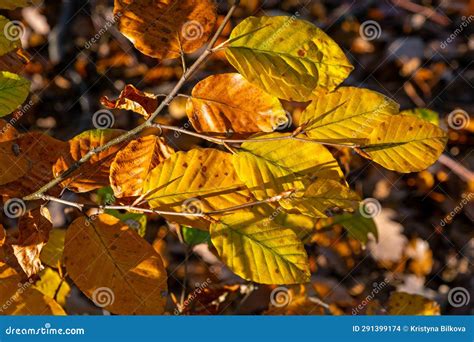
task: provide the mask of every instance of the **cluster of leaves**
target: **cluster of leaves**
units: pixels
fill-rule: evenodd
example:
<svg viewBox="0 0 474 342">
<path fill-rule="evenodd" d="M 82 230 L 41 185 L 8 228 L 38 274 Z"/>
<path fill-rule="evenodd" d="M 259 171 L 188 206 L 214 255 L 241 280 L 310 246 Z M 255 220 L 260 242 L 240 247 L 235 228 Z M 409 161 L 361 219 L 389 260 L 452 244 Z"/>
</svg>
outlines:
<svg viewBox="0 0 474 342">
<path fill-rule="evenodd" d="M 348 212 L 337 217 L 353 236 L 366 243 L 368 234 L 378 235 L 374 223 L 357 213 L 362 199 L 348 185 L 337 161 L 326 146 L 350 147 L 362 156 L 391 170 L 409 172 L 423 170 L 435 162 L 443 150 L 447 140 L 445 132 L 415 112 L 400 113 L 396 103 L 382 94 L 366 89 L 341 86 L 353 68 L 339 46 L 321 30 L 308 22 L 291 17 L 249 17 L 232 30 L 229 40 L 215 48 L 213 40 L 202 56 L 224 48 L 227 59 L 238 72 L 211 76 L 197 83 L 187 101 L 186 112 L 195 132 L 153 123 L 163 104 L 177 95 L 177 90 L 164 100 L 128 85 L 117 100 L 101 99 L 104 106 L 131 110 L 145 117 L 149 125 L 193 134 L 226 148 L 197 148 L 186 151 L 174 151 L 162 137 L 136 130 L 130 133 L 115 129 L 99 129 L 86 131 L 66 142 L 36 133 L 20 134 L 3 121 L 4 134 L 0 136 L 0 182 L 2 195 L 27 200 L 51 200 L 65 188 L 80 194 L 110 186 L 116 203 L 99 206 L 97 216 L 77 218 L 68 228 L 65 236 L 52 232 L 46 209 L 30 201 L 32 209 L 19 219 L 19 239 L 9 244 L 4 229 L 0 228 L 4 257 L 1 265 L 0 302 L 6 302 L 13 294 L 21 277 L 6 261 L 12 251 L 26 275 L 33 276 L 41 270 L 40 254 L 51 233 L 59 236 L 53 240 L 63 257 L 42 257 L 43 262 L 57 269 L 62 283 L 64 266 L 68 276 L 84 294 L 95 301 L 98 289 L 106 287 L 113 292 L 115 299 L 104 308 L 116 314 L 159 314 L 164 312 L 168 295 L 166 270 L 159 254 L 125 221 L 144 212 L 160 214 L 169 221 L 203 231 L 225 264 L 241 278 L 264 284 L 296 284 L 309 282 L 310 269 L 304 242 L 316 229 L 317 223 L 339 212 Z M 213 1 L 181 1 L 175 7 L 166 1 L 116 0 L 114 12 L 118 15 L 120 31 L 144 54 L 161 59 L 176 58 L 201 48 L 211 37 L 217 17 Z M 26 100 L 29 81 L 8 71 L 2 71 L 0 79 L 0 116 L 8 115 Z M 44 313 L 62 313 L 62 307 L 34 287 L 30 287 L 7 310 L 11 313 L 25 313 L 24 305 Z M 278 131 L 293 126 L 280 101 L 311 102 L 294 125 L 295 130 Z M 19 42 L 0 39 L 0 57 L 19 48 Z M 197 24 L 198 38 L 190 38 L 184 28 Z M 125 216 L 113 210 L 119 205 L 131 212 Z M 0 17 L 0 32 L 9 21 Z M 74 204 L 85 212 L 87 205 Z"/>
</svg>

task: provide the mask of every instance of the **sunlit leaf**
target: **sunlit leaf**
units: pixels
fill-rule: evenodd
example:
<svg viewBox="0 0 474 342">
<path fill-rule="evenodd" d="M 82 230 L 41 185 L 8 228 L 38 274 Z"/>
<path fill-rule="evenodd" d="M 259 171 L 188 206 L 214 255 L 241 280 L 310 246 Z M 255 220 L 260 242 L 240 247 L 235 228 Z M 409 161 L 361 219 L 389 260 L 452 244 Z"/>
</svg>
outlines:
<svg viewBox="0 0 474 342">
<path fill-rule="evenodd" d="M 375 128 L 369 137 L 367 146 L 362 150 L 374 161 L 388 169 L 404 173 L 420 171 L 425 169 L 436 162 L 446 146 L 447 140 L 447 134 L 440 128 L 422 119 L 409 115 L 399 115 L 390 117 Z"/>
<path fill-rule="evenodd" d="M 49 234 L 49 237 L 48 241 L 42 250 L 40 256 L 41 261 L 45 264 L 51 267 L 56 268 L 58 267 L 59 262 L 61 262 L 62 258 L 66 233 L 66 229 L 52 229 Z"/>
<path fill-rule="evenodd" d="M 420 315 L 425 316 L 440 315 L 440 309 L 439 304 L 422 296 L 413 294 L 409 294 L 404 292 L 392 292 L 389 299 L 388 306 L 388 315 Z"/>
<path fill-rule="evenodd" d="M 133 229 L 142 237 L 144 237 L 146 233 L 147 219 L 146 215 L 137 213 L 128 212 L 122 213 L 117 210 L 106 210 L 105 213 L 115 217 L 119 219 L 128 226 Z"/>
<path fill-rule="evenodd" d="M 0 119 L 0 142 L 3 142 L 13 140 L 19 137 L 19 133 L 12 124 L 4 120 Z"/>
<path fill-rule="evenodd" d="M 266 93 L 243 78 L 240 74 L 233 73 L 210 76 L 197 84 L 192 91 L 192 96 L 188 101 L 186 109 L 187 115 L 197 132 L 208 132 L 225 133 L 229 132 L 242 133 L 270 132 L 280 125 L 289 121 L 278 99 Z"/>
<path fill-rule="evenodd" d="M 139 114 L 147 118 L 155 111 L 158 106 L 159 102 L 157 96 L 149 93 L 143 92 L 139 90 L 132 85 L 126 85 L 124 89 L 116 100 L 110 100 L 104 95 L 100 100 L 103 106 L 112 109 L 120 109 L 129 110 Z"/>
<path fill-rule="evenodd" d="M 188 152 L 179 152 L 173 155 L 153 170 L 146 181 L 143 189 L 150 206 L 157 209 L 178 212 L 189 212 L 200 213 L 223 209 L 253 201 L 252 196 L 240 181 L 232 166 L 232 155 L 213 149 L 195 149 Z M 209 222 L 201 218 L 187 218 L 175 216 L 164 216 L 170 220 L 181 224 L 199 228 L 209 228 Z"/>
<path fill-rule="evenodd" d="M 106 150 L 99 153 L 95 154 L 66 180 L 61 184 L 65 187 L 77 192 L 86 192 L 100 188 L 109 185 L 109 176 L 110 166 L 116 153 L 124 144 L 117 144 Z M 58 159 L 53 168 L 55 178 L 68 169 L 90 151 L 91 149 L 99 147 L 105 144 L 123 133 L 123 131 L 114 129 L 97 129 L 84 132 L 75 137 L 68 142 L 69 146 L 69 154 Z"/>
<path fill-rule="evenodd" d="M 234 214 L 224 216 L 219 223 L 213 223 L 210 229 L 212 242 L 222 259 L 232 271 L 244 279 L 267 284 L 290 284 L 307 282 L 310 275 L 306 252 L 302 243 L 297 237 L 293 230 L 277 225 L 275 221 L 266 220 L 251 212 L 239 212 Z"/>
<path fill-rule="evenodd" d="M 69 296 L 71 289 L 69 285 L 65 280 L 60 277 L 59 273 L 48 267 L 41 272 L 40 276 L 40 280 L 34 284 L 34 288 L 38 290 L 45 295 L 56 300 L 61 306 L 65 306 L 67 297 Z"/>
<path fill-rule="evenodd" d="M 308 22 L 291 17 L 280 16 L 274 17 L 267 17 L 250 17 L 244 20 L 233 30 L 230 38 L 234 39 L 226 49 L 226 54 L 229 61 L 246 79 L 273 95 L 285 100 L 306 101 L 310 99 L 313 91 L 317 88 L 332 90 L 346 78 L 353 68 L 338 45 L 320 29 Z"/>
<path fill-rule="evenodd" d="M 132 229 L 115 217 L 106 214 L 102 214 L 89 221 L 83 217 L 76 219 L 69 227 L 67 231 L 64 253 L 64 260 L 68 274 L 83 293 L 87 295 L 95 303 L 116 314 L 156 314 L 162 314 L 165 308 L 167 293 L 167 275 L 160 256 L 155 252 L 151 246 Z"/>
<path fill-rule="evenodd" d="M 144 181 L 152 169 L 165 160 L 170 157 L 174 150 L 165 143 L 164 139 L 154 136 L 148 136 L 131 141 L 126 147 L 116 154 L 115 158 L 110 167 L 110 183 L 116 198 L 137 196 L 141 195 Z"/>
<path fill-rule="evenodd" d="M 366 89 L 350 87 L 341 87 L 330 93 L 319 93 L 313 101 L 302 114 L 300 119 L 300 123 L 309 137 L 319 140 L 329 140 L 346 142 L 356 142 L 365 141 L 376 127 L 392 115 L 398 114 L 399 105 L 387 97 L 379 93 Z"/>
<path fill-rule="evenodd" d="M 149 56 L 161 59 L 166 58 L 175 58 L 180 56 L 180 45 L 185 53 L 189 53 L 198 49 L 206 42 L 213 31 L 217 16 L 214 2 L 210 0 L 184 0 L 180 1 L 160 0 L 114 0 L 114 13 L 119 19 L 119 29 L 141 52 Z"/>
<path fill-rule="evenodd" d="M 437 126 L 439 126 L 439 114 L 436 112 L 432 110 L 425 108 L 414 108 L 416 109 L 405 110 L 401 112 L 400 113 L 400 114 L 407 115 L 413 115 L 429 122 Z"/>
<path fill-rule="evenodd" d="M 10 72 L 6 71 L 0 71 L 0 118 L 11 113 L 21 105 L 26 99 L 29 93 L 30 81 L 20 76 Z"/>
</svg>

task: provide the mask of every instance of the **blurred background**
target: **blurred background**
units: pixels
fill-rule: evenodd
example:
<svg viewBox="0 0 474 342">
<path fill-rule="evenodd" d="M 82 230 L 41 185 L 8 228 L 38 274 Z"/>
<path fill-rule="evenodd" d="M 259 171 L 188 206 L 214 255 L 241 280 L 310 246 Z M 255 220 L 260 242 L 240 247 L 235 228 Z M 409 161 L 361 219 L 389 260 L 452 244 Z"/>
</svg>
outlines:
<svg viewBox="0 0 474 342">
<path fill-rule="evenodd" d="M 251 15 L 287 15 L 310 21 L 328 33 L 343 49 L 355 68 L 344 84 L 372 89 L 391 97 L 401 105 L 401 109 L 426 108 L 438 113 L 441 126 L 450 132 L 448 146 L 441 160 L 424 172 L 403 175 L 385 170 L 345 149 L 332 150 L 342 165 L 351 187 L 364 196 L 381 202 L 382 210 L 375 218 L 380 234 L 380 243 L 370 242 L 366 247 L 350 237 L 337 225 L 331 232 L 314 235 L 307 246 L 313 274 L 310 291 L 326 303 L 331 314 L 354 314 L 354 307 L 366 302 L 356 314 L 374 313 L 385 314 L 388 295 L 395 290 L 424 295 L 440 304 L 442 314 L 474 314 L 473 297 L 455 306 L 447 300 L 450 290 L 461 287 L 471 294 L 474 288 L 473 181 L 474 155 L 474 123 L 469 114 L 474 112 L 474 0 L 431 1 L 387 0 L 360 1 L 304 0 L 242 0 L 238 10 L 219 41 L 224 41 L 241 19 Z M 0 12 L 4 17 L 21 22 L 23 47 L 30 62 L 25 65 L 15 59 L 12 63 L 20 73 L 32 81 L 31 94 L 22 110 L 6 118 L 21 132 L 37 130 L 66 141 L 84 130 L 93 128 L 93 114 L 102 108 L 100 97 L 116 98 L 127 84 L 132 84 L 140 90 L 155 94 L 167 94 L 182 74 L 180 59 L 161 61 L 142 55 L 118 30 L 113 18 L 113 1 L 99 0 L 45 0 L 23 9 Z M 209 246 L 197 237 L 195 246 L 184 247 L 172 227 L 157 217 L 149 217 L 145 236 L 162 255 L 168 268 L 170 290 L 179 298 L 183 282 L 187 283 L 191 298 L 189 311 L 195 314 L 260 314 L 269 311 L 269 297 L 274 288 L 246 282 L 234 275 L 218 260 Z M 194 84 L 208 75 L 234 71 L 222 53 L 216 53 L 181 90 L 188 95 Z M 105 314 L 72 286 L 65 306 L 69 314 Z M 181 127 L 188 127 L 183 98 L 178 98 L 160 118 L 160 122 Z M 115 128 L 130 129 L 139 124 L 140 117 L 130 112 L 115 110 Z M 78 214 L 55 204 L 52 208 L 55 227 L 66 227 Z M 180 149 L 188 149 L 203 142 L 190 137 L 167 134 L 170 145 Z M 285 102 L 285 107 L 293 116 L 294 124 L 307 104 Z M 290 314 L 316 313 L 311 303 L 305 303 Z M 224 16 L 230 4 L 226 1 L 218 1 L 219 13 Z M 288 309 L 272 307 L 270 313 L 290 313 Z M 200 56 L 198 51 L 185 57 L 190 62 Z M 108 196 L 106 190 L 92 196 Z M 380 290 L 368 300 L 375 287 Z M 301 289 L 295 288 L 292 293 L 296 297 Z M 202 288 L 198 295 L 192 290 Z"/>
</svg>

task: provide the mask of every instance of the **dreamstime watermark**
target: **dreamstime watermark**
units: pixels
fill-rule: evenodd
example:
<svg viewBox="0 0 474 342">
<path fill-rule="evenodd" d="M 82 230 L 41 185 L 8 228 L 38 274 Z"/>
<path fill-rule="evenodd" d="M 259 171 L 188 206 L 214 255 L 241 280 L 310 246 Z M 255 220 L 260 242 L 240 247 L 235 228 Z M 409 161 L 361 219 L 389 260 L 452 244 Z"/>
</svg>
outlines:
<svg viewBox="0 0 474 342">
<path fill-rule="evenodd" d="M 292 300 L 292 296 L 291 293 L 288 288 L 281 286 L 272 290 L 271 294 L 270 295 L 270 302 L 272 306 L 280 308 L 285 307 L 290 304 Z"/>
<path fill-rule="evenodd" d="M 373 20 L 367 20 L 360 25 L 359 32 L 360 35 L 363 40 L 370 41 L 380 38 L 382 31 L 381 27 L 379 23 Z"/>
<path fill-rule="evenodd" d="M 88 41 L 87 41 L 85 45 L 84 44 L 85 49 L 89 49 L 100 40 L 100 39 L 119 19 L 122 15 L 122 14 L 123 13 L 119 12 L 113 16 L 112 20 L 107 20 L 104 26 Z"/>
<path fill-rule="evenodd" d="M 18 218 L 24 215 L 26 211 L 26 205 L 24 201 L 18 198 L 11 198 L 4 203 L 4 207 L 3 207 L 5 215 L 10 218 L 13 219 Z"/>
<path fill-rule="evenodd" d="M 454 39 L 462 33 L 474 19 L 474 15 L 470 15 L 469 17 L 464 17 L 466 16 L 461 17 L 462 21 L 458 28 L 444 41 L 440 44 L 440 48 L 445 49 L 450 43 L 454 41 Z"/>
<path fill-rule="evenodd" d="M 115 301 L 115 295 L 112 289 L 111 289 L 107 287 L 100 287 L 96 289 L 95 289 L 93 293 L 92 294 L 92 300 L 93 302 L 97 307 L 104 308 L 108 306 L 113 304 Z"/>
<path fill-rule="evenodd" d="M 197 40 L 202 38 L 204 33 L 204 29 L 201 23 L 195 20 L 191 20 L 184 23 L 181 28 L 181 34 L 184 39 L 188 41 L 192 41 Z"/>
<path fill-rule="evenodd" d="M 24 115 L 31 109 L 33 105 L 33 101 L 29 100 L 26 104 L 19 106 L 17 110 L 12 114 L 12 117 L 5 125 L 0 131 L 0 135 L 2 135 L 6 133 L 9 129 L 14 129 L 15 125 L 21 118 Z"/>
<path fill-rule="evenodd" d="M 31 285 L 33 285 L 34 281 L 31 277 L 29 280 L 24 283 L 18 283 L 18 289 L 5 303 L 4 302 L 0 308 L 0 313 L 2 313 L 5 311 L 12 305 L 19 300 L 22 293 L 26 291 Z"/>
<path fill-rule="evenodd" d="M 113 127 L 113 126 L 115 122 L 115 118 L 112 112 L 108 110 L 104 109 L 102 109 L 94 113 L 92 118 L 93 126 L 98 129 L 107 129 Z"/>
<path fill-rule="evenodd" d="M 44 327 L 36 328 L 17 328 L 10 326 L 5 329 L 5 334 L 8 335 L 85 335 L 85 329 L 81 328 L 53 328 L 50 323 L 44 323 Z"/>
<path fill-rule="evenodd" d="M 448 301 L 451 306 L 457 308 L 468 305 L 470 301 L 470 294 L 468 290 L 466 288 L 462 287 L 456 287 L 451 289 L 448 293 Z"/>
<path fill-rule="evenodd" d="M 453 129 L 456 130 L 461 130 L 467 127 L 470 123 L 470 118 L 469 114 L 465 111 L 461 109 L 456 109 L 454 110 L 448 114 L 447 118 L 448 126 Z"/>
<path fill-rule="evenodd" d="M 359 208 L 359 212 L 363 217 L 368 218 L 373 218 L 379 215 L 382 209 L 382 207 L 379 201 L 374 198 L 366 198 L 360 203 Z"/>
<path fill-rule="evenodd" d="M 440 221 L 440 225 L 443 227 L 447 224 L 451 223 L 454 217 L 461 212 L 464 207 L 474 198 L 474 193 L 472 192 L 467 193 L 469 194 L 462 194 L 462 199 L 454 209 L 449 213 Z"/>
<path fill-rule="evenodd" d="M 9 21 L 4 27 L 4 31 L 3 33 L 6 39 L 12 41 L 22 40 L 21 39 L 26 31 L 26 29 L 24 25 L 21 21 L 15 20 L 11 21 Z"/>
<path fill-rule="evenodd" d="M 183 306 L 181 307 L 182 306 L 178 304 L 178 308 L 175 309 L 174 312 L 175 315 L 180 315 L 185 307 L 188 307 L 198 296 L 200 294 L 207 288 L 209 287 L 212 282 L 211 278 L 207 278 L 204 282 L 195 284 L 195 289 L 188 295 L 187 299 L 183 301 Z"/>
<path fill-rule="evenodd" d="M 352 309 L 352 315 L 356 315 L 362 310 L 378 295 L 381 290 L 387 286 L 390 282 L 388 279 L 384 279 L 383 281 L 379 283 L 375 282 L 371 285 L 373 285 L 373 289 L 372 290 L 357 306 Z"/>
<path fill-rule="evenodd" d="M 204 210 L 203 204 L 202 201 L 196 198 L 192 198 L 185 200 L 182 204 L 182 211 L 186 213 L 195 214 L 203 214 Z"/>
</svg>

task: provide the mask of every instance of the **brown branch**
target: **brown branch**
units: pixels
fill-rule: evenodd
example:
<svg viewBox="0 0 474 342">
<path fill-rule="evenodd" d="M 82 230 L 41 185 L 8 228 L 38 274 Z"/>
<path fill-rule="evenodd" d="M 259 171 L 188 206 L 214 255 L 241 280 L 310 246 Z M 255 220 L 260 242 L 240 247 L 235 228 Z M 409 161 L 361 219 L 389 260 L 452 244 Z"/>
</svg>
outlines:
<svg viewBox="0 0 474 342">
<path fill-rule="evenodd" d="M 95 155 L 110 148 L 111 147 L 126 141 L 139 133 L 146 128 L 151 126 L 154 120 L 162 111 L 166 107 L 167 107 L 174 98 L 185 83 L 192 75 L 207 59 L 214 51 L 214 47 L 224 28 L 237 8 L 240 1 L 236 0 L 219 27 L 203 53 L 194 63 L 182 76 L 173 89 L 144 123 L 110 141 L 104 145 L 91 150 L 75 163 L 68 169 L 33 193 L 24 197 L 23 200 L 28 201 L 41 198 L 43 194 L 66 179 L 76 170 L 89 160 Z"/>
</svg>

